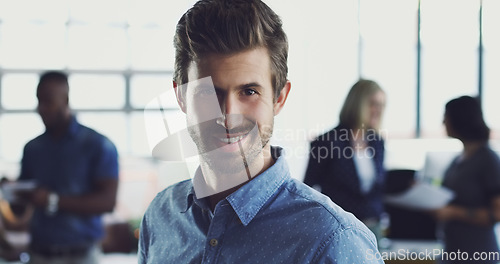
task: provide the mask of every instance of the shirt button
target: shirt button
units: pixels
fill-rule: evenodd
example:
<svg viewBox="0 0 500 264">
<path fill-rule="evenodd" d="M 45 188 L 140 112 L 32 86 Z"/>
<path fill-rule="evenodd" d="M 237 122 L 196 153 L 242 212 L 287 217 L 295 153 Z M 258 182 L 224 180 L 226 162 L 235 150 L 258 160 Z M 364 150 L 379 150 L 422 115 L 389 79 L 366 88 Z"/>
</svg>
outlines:
<svg viewBox="0 0 500 264">
<path fill-rule="evenodd" d="M 217 246 L 218 244 L 218 243 L 217 239 L 211 239 L 210 241 L 210 245 L 213 247 Z"/>
</svg>

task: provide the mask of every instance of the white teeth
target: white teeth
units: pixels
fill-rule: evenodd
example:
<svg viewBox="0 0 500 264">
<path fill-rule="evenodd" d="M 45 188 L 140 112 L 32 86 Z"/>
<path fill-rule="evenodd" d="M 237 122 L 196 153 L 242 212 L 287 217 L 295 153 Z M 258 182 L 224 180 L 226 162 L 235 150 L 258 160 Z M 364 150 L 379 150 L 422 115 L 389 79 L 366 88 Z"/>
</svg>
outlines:
<svg viewBox="0 0 500 264">
<path fill-rule="evenodd" d="M 237 142 L 243 138 L 245 136 L 236 136 L 238 137 L 223 138 L 219 138 L 220 140 L 221 141 L 227 144 L 231 144 Z"/>
</svg>

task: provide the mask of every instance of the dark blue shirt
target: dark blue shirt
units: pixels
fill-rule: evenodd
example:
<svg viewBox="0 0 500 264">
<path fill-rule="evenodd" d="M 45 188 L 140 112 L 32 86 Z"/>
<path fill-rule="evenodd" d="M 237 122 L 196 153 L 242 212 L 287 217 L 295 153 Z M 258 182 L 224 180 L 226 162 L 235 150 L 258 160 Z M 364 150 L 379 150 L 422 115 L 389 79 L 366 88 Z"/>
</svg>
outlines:
<svg viewBox="0 0 500 264">
<path fill-rule="evenodd" d="M 385 180 L 384 158 L 385 152 L 383 138 L 372 131 L 367 131 L 365 135 L 370 152 L 365 153 L 372 157 L 375 169 L 375 180 L 370 190 L 366 193 L 361 191 L 360 182 L 359 178 L 353 157 L 355 149 L 352 145 L 350 137 L 351 129 L 344 128 L 340 126 L 318 137 L 311 143 L 309 160 L 304 180 L 307 185 L 312 186 L 317 185 L 321 188 L 321 192 L 329 197 L 337 204 L 347 211 L 352 212 L 358 219 L 378 218 L 384 212 L 383 199 Z"/>
<path fill-rule="evenodd" d="M 34 179 L 36 184 L 61 195 L 81 195 L 91 192 L 96 181 L 107 179 L 118 179 L 118 156 L 114 144 L 107 138 L 93 130 L 78 123 L 73 116 L 67 132 L 62 138 L 56 139 L 46 132 L 27 143 L 25 147 L 22 162 L 20 180 Z M 51 216 L 45 212 L 44 208 L 36 207 L 29 231 L 34 245 L 89 245 L 101 238 L 104 233 L 100 215 L 85 216 L 61 211 Z"/>
<path fill-rule="evenodd" d="M 374 235 L 358 220 L 351 214 L 346 212 L 333 203 L 330 199 L 302 183 L 291 178 L 284 158 L 280 156 L 281 149 L 273 149 L 277 154 L 275 164 L 217 204 L 213 213 L 209 208 L 207 198 L 197 199 L 190 180 L 176 184 L 159 193 L 147 209 L 141 225 L 139 247 L 139 263 L 161 264 L 166 263 L 317 263 L 384 263 L 374 257 L 378 253 Z M 201 174 L 199 169 L 195 178 Z"/>
<path fill-rule="evenodd" d="M 492 205 L 491 201 L 500 195 L 500 160 L 498 156 L 489 146 L 485 145 L 477 150 L 474 154 L 463 160 L 459 157 L 455 158 L 446 171 L 444 176 L 443 185 L 453 191 L 455 195 L 450 204 L 472 209 L 485 208 L 490 208 Z M 445 251 L 450 253 L 459 251 L 468 253 L 472 260 L 474 252 L 485 252 L 496 253 L 498 258 L 499 251 L 494 224 L 483 226 L 476 225 L 461 221 L 449 221 L 438 225 L 442 228 L 444 247 Z M 496 259 L 492 259 L 481 261 L 481 263 L 498 263 Z M 462 263 L 479 263 L 476 261 L 463 261 Z M 456 263 L 453 261 L 443 261 L 443 263 Z"/>
</svg>

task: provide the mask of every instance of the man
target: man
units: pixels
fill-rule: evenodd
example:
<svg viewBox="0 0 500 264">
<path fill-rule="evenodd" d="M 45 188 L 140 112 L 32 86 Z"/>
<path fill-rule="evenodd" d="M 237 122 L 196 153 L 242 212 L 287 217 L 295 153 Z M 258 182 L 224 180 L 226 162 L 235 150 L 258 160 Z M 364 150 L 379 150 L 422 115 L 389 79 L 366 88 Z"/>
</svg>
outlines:
<svg viewBox="0 0 500 264">
<path fill-rule="evenodd" d="M 78 123 L 69 108 L 68 99 L 69 88 L 67 77 L 63 72 L 51 71 L 42 74 L 37 89 L 38 111 L 46 128 L 45 132 L 25 145 L 22 161 L 19 181 L 34 180 L 38 187 L 28 195 L 28 200 L 35 208 L 30 228 L 31 239 L 30 248 L 30 263 L 74 263 L 83 264 L 98 263 L 99 250 L 98 243 L 104 233 L 100 214 L 112 211 L 115 205 L 118 182 L 118 165 L 116 148 L 110 140 L 93 130 Z"/>
<path fill-rule="evenodd" d="M 174 88 L 180 108 L 186 115 L 189 133 L 198 148 L 200 165 L 193 179 L 173 185 L 157 195 L 148 208 L 141 225 L 139 248 L 139 263 L 384 263 L 371 257 L 378 253 L 374 236 L 360 221 L 334 204 L 325 196 L 291 178 L 280 148 L 270 146 L 274 118 L 283 108 L 291 87 L 286 77 L 288 44 L 280 19 L 268 6 L 258 0 L 201 0 L 182 16 L 177 26 L 174 42 L 176 50 Z"/>
</svg>

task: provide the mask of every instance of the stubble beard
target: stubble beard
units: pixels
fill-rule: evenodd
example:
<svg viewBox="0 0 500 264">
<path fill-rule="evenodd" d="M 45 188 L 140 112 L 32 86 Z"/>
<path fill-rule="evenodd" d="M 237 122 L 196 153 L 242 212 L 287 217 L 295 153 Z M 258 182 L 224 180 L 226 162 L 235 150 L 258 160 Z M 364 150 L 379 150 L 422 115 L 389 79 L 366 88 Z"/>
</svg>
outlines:
<svg viewBox="0 0 500 264">
<path fill-rule="evenodd" d="M 273 126 L 274 120 L 272 120 L 271 125 L 260 127 L 255 123 L 254 124 L 257 133 L 248 131 L 247 140 L 244 145 L 240 144 L 240 150 L 236 152 L 228 153 L 221 151 L 217 151 L 217 148 L 211 147 L 212 144 L 209 143 L 209 138 L 211 138 L 210 131 L 202 131 L 202 127 L 198 125 L 188 126 L 188 130 L 190 135 L 197 147 L 200 155 L 200 163 L 203 163 L 208 166 L 211 170 L 217 174 L 240 174 L 245 169 L 247 174 L 251 171 L 260 171 L 260 168 L 247 169 L 254 164 L 258 164 L 257 160 L 262 157 L 265 148 L 268 144 L 273 133 Z M 256 175 L 248 175 L 250 178 Z M 201 136 L 206 133 L 208 136 Z"/>
</svg>

